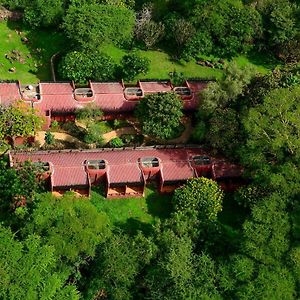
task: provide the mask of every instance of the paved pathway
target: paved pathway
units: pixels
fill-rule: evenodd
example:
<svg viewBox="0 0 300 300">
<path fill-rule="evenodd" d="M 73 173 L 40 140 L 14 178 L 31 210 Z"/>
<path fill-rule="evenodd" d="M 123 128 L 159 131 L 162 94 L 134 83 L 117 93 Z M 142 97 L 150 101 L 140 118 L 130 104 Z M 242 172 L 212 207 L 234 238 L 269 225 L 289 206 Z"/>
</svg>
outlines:
<svg viewBox="0 0 300 300">
<path fill-rule="evenodd" d="M 124 128 L 117 129 L 113 131 L 111 131 L 107 133 L 103 134 L 103 138 L 105 142 L 106 143 L 107 143 L 114 138 L 119 137 L 125 134 L 136 134 L 137 132 L 135 128 L 131 127 L 122 127 Z"/>
</svg>

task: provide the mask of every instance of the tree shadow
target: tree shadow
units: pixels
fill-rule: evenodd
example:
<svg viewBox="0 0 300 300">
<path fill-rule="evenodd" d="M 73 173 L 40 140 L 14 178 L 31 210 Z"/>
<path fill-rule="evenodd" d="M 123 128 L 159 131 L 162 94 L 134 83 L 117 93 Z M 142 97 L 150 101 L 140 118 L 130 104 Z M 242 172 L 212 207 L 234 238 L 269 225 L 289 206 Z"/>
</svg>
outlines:
<svg viewBox="0 0 300 300">
<path fill-rule="evenodd" d="M 282 65 L 282 62 L 277 59 L 276 58 L 272 53 L 268 52 L 260 52 L 252 51 L 247 54 L 247 56 L 248 60 L 253 64 L 259 66 L 261 66 L 268 69 L 272 69 L 278 65 Z"/>
<path fill-rule="evenodd" d="M 169 217 L 173 209 L 172 200 L 171 202 L 172 195 L 170 194 L 159 194 L 159 193 L 155 191 L 151 193 L 146 197 L 146 202 L 149 214 L 150 214 L 154 217 L 157 217 L 161 219 L 165 219 Z M 152 185 L 151 189 L 153 190 L 154 188 Z"/>
</svg>

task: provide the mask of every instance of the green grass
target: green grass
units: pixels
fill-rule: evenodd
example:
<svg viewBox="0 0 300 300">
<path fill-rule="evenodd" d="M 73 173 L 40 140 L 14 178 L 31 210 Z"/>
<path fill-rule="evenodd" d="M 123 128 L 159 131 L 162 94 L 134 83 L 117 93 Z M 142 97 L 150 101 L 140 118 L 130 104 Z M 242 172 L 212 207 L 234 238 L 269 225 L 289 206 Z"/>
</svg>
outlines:
<svg viewBox="0 0 300 300">
<path fill-rule="evenodd" d="M 197 65 L 194 61 L 187 62 L 182 60 L 178 61 L 173 60 L 166 52 L 151 50 L 146 51 L 144 50 L 136 50 L 141 56 L 146 57 L 150 60 L 150 71 L 145 75 L 138 76 L 141 79 L 164 79 L 169 78 L 169 73 L 175 71 L 183 73 L 186 78 L 219 79 L 222 75 L 222 70 Z M 253 66 L 260 74 L 265 74 L 269 72 L 274 68 L 281 64 L 276 60 L 271 58 L 263 54 L 251 53 L 247 55 L 241 55 L 232 59 L 241 67 Z M 129 52 L 112 45 L 105 45 L 100 48 L 103 52 L 111 56 L 116 63 L 119 64 L 123 56 Z"/>
<path fill-rule="evenodd" d="M 22 27 L 22 23 L 0 22 L 0 80 L 19 80 L 25 84 L 37 82 L 40 80 L 51 80 L 50 61 L 51 56 L 60 50 L 64 48 L 64 38 L 62 34 L 51 31 L 29 31 Z M 13 50 L 18 50 L 25 61 L 23 64 L 14 60 L 12 64 L 4 55 L 9 53 Z M 27 37 L 29 41 L 27 44 L 22 43 L 21 38 L 23 36 Z M 16 73 L 10 73 L 9 68 L 16 67 Z M 21 32 L 21 34 L 17 34 L 16 30 Z"/>
<path fill-rule="evenodd" d="M 146 51 L 142 50 L 136 50 L 141 56 L 146 57 L 150 60 L 150 68 L 149 72 L 145 75 L 140 75 L 139 78 L 142 79 L 165 79 L 169 78 L 169 73 L 175 71 L 183 73 L 185 77 L 190 78 L 198 78 L 207 79 L 220 78 L 222 75 L 222 71 L 198 65 L 193 61 L 188 62 L 182 61 L 175 61 L 166 53 L 161 51 L 149 50 Z M 119 64 L 122 57 L 130 51 L 123 50 L 118 48 L 112 45 L 105 45 L 100 48 L 103 52 L 111 56 L 116 63 Z"/>
<path fill-rule="evenodd" d="M 109 217 L 112 224 L 128 232 L 135 232 L 136 230 L 140 230 L 148 232 L 151 230 L 151 226 L 159 219 L 164 219 L 169 216 L 171 209 L 171 196 L 159 194 L 154 188 L 147 188 L 146 190 L 145 197 L 135 198 L 107 199 L 103 197 L 102 193 L 96 190 L 92 191 L 91 202 L 96 206 L 98 210 L 106 213 Z"/>
</svg>

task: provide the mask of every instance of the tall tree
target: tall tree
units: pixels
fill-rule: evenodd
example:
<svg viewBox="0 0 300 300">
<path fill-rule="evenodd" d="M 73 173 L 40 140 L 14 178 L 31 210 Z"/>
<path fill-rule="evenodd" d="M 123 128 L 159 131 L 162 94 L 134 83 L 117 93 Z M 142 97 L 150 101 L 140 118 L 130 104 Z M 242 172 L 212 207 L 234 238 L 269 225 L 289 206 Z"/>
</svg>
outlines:
<svg viewBox="0 0 300 300">
<path fill-rule="evenodd" d="M 136 110 L 136 115 L 141 123 L 142 125 L 143 132 L 148 135 L 152 135 L 162 139 L 170 139 L 174 135 L 174 131 L 179 127 L 181 118 L 183 115 L 182 111 L 183 105 L 182 101 L 177 94 L 173 93 L 160 93 L 156 94 L 146 95 L 139 103 Z"/>
<path fill-rule="evenodd" d="M 133 11 L 125 7 L 119 7 L 114 5 L 110 5 L 91 3 L 93 4 L 86 3 L 76 6 L 75 4 L 70 6 L 65 17 L 63 27 L 67 35 L 75 45 L 90 49 L 93 51 L 101 44 L 105 42 L 110 42 L 118 45 L 131 40 L 133 32 L 134 22 L 135 20 Z"/>
<path fill-rule="evenodd" d="M 0 295 L 1 299 L 19 300 L 26 299 L 63 299 L 75 300 L 80 299 L 75 287 L 67 282 L 67 278 L 64 273 L 56 271 L 56 265 L 57 257 L 53 247 L 44 245 L 41 241 L 41 238 L 35 235 L 30 235 L 22 242 L 18 241 L 10 230 L 5 228 L 1 224 L 0 229 L 0 268 L 1 272 L 0 289 Z"/>
</svg>

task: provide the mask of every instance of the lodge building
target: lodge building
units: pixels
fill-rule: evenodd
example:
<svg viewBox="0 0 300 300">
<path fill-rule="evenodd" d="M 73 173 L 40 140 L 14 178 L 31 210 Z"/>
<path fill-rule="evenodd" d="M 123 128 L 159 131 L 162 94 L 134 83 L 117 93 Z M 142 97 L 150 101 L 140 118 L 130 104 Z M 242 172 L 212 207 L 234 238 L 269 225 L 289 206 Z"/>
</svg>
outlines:
<svg viewBox="0 0 300 300">
<path fill-rule="evenodd" d="M 209 156 L 202 148 L 195 146 L 178 148 L 174 146 L 164 146 L 116 149 L 72 150 L 46 151 L 25 152 L 11 151 L 9 157 L 11 167 L 16 167 L 27 160 L 42 167 L 41 176 L 47 180 L 50 191 L 61 194 L 66 191 L 70 190 L 89 196 L 92 186 L 102 184 L 107 198 L 134 197 L 144 195 L 145 187 L 148 183 L 154 184 L 160 193 L 171 192 L 189 179 L 203 176 L 215 180 L 220 183 L 221 187 L 226 190 L 234 190 L 239 183 L 242 173 L 242 168 L 236 165 L 227 162 L 223 159 Z"/>
<path fill-rule="evenodd" d="M 135 86 L 127 86 L 123 82 L 94 82 L 90 81 L 86 87 L 78 87 L 72 82 L 41 82 L 36 85 L 23 85 L 19 82 L 11 83 L 0 83 L 0 105 L 9 105 L 18 100 L 21 100 L 36 109 L 46 119 L 45 130 L 49 128 L 52 120 L 63 121 L 74 120 L 76 110 L 92 104 L 101 109 L 104 113 L 104 118 L 109 119 L 113 119 L 122 117 L 132 113 L 139 100 L 148 94 L 167 92 L 174 92 L 178 94 L 183 101 L 183 107 L 184 111 L 193 111 L 197 109 L 199 101 L 199 94 L 207 85 L 207 81 L 187 80 L 183 86 L 175 87 L 168 81 L 138 81 Z"/>
</svg>

